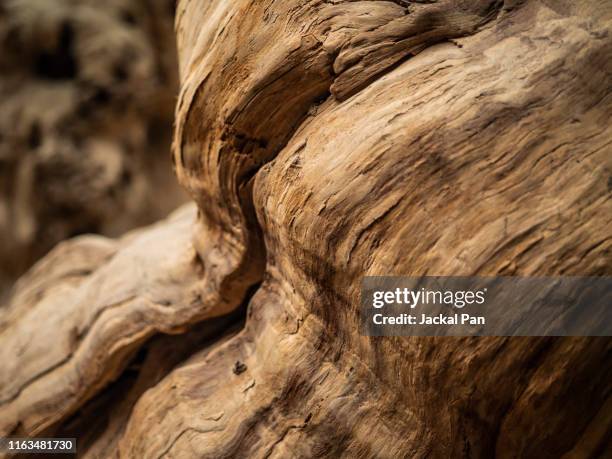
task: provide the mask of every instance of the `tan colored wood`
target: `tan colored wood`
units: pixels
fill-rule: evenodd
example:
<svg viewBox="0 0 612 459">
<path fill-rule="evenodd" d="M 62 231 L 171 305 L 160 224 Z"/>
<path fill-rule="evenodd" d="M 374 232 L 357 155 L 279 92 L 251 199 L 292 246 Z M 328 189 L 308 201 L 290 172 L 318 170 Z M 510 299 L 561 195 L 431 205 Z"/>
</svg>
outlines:
<svg viewBox="0 0 612 459">
<path fill-rule="evenodd" d="M 196 202 L 161 223 L 114 241 L 90 237 L 64 243 L 25 276 L 0 325 L 1 390 L 0 427 L 2 434 L 32 435 L 63 430 L 69 417 L 101 394 L 106 386 L 116 401 L 123 373 L 137 351 L 161 334 L 179 334 L 249 303 L 243 330 L 199 347 L 177 367 L 166 363 L 147 391 L 137 384 L 120 410 L 110 410 L 109 430 L 91 436 L 90 457 L 350 457 L 597 457 L 609 447 L 610 339 L 600 338 L 366 338 L 356 331 L 360 280 L 365 275 L 610 275 L 612 205 L 610 199 L 612 6 L 609 2 L 485 1 L 394 2 L 186 0 L 178 4 L 177 29 L 182 87 L 177 106 L 174 154 L 177 176 Z"/>
</svg>

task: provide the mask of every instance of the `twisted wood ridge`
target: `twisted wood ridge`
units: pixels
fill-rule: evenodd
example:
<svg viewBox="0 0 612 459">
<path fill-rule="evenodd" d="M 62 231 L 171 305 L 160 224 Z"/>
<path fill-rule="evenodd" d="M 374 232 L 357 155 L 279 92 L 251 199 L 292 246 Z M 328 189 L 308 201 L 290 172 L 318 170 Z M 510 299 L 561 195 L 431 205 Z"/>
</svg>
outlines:
<svg viewBox="0 0 612 459">
<path fill-rule="evenodd" d="M 196 202 L 157 224 L 114 241 L 90 235 L 63 243 L 21 279 L 0 323 L 0 434 L 35 435 L 78 432 L 85 457 L 155 457 L 596 457 L 610 447 L 610 340 L 590 338 L 367 338 L 357 334 L 360 279 L 365 275 L 611 275 L 611 222 L 612 5 L 609 1 L 463 0 L 420 1 L 184 0 L 178 5 L 177 30 L 182 89 L 177 104 L 173 155 L 177 176 Z"/>
</svg>

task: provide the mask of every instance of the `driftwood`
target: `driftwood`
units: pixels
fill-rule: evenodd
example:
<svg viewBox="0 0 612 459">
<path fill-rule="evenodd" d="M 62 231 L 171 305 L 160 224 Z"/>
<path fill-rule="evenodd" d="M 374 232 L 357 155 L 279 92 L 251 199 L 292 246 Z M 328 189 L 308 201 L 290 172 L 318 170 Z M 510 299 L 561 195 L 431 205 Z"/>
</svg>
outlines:
<svg viewBox="0 0 612 459">
<path fill-rule="evenodd" d="M 84 456 L 101 457 L 598 457 L 610 448 L 610 339 L 601 338 L 369 338 L 358 335 L 359 284 L 363 275 L 611 275 L 611 169 L 612 5 L 606 1 L 412 1 L 185 0 L 178 4 L 177 21 L 181 90 L 177 105 L 173 155 L 177 176 L 195 201 L 162 222 L 114 241 L 91 235 L 64 242 L 22 278 L 0 320 L 0 431 L 2 435 L 76 435 Z"/>
<path fill-rule="evenodd" d="M 136 227 L 155 222 L 185 200 L 169 168 L 168 149 L 171 143 L 173 111 L 178 84 L 171 4 L 170 0 L 130 0 L 110 1 L 84 0 L 1 0 L 0 6 L 0 225 L 0 301 L 3 296 L 4 285 L 13 281 L 61 240 L 86 232 L 116 236 Z"/>
</svg>

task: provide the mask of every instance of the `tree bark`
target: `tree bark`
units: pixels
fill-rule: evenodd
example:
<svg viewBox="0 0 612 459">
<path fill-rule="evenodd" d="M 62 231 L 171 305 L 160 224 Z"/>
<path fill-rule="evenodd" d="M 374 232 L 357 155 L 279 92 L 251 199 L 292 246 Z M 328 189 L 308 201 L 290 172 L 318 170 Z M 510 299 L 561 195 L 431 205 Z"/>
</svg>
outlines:
<svg viewBox="0 0 612 459">
<path fill-rule="evenodd" d="M 611 169 L 612 5 L 608 1 L 466 0 L 417 1 L 186 0 L 179 3 L 176 22 L 181 83 L 176 112 L 173 155 L 177 177 L 195 201 L 160 223 L 113 240 L 90 235 L 63 243 L 24 276 L 0 320 L 0 435 L 78 434 L 83 455 L 93 457 L 552 457 L 599 457 L 610 448 L 611 341 L 607 338 L 377 338 L 358 335 L 360 278 L 367 275 L 611 275 Z"/>
</svg>

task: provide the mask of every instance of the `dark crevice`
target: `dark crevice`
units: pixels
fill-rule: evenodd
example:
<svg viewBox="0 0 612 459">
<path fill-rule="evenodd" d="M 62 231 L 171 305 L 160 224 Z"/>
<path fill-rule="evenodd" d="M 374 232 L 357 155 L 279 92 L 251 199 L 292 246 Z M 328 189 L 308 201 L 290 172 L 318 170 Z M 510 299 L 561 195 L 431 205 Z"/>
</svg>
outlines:
<svg viewBox="0 0 612 459">
<path fill-rule="evenodd" d="M 385 75 L 392 72 L 413 57 L 414 57 L 414 53 L 407 53 L 407 54 L 398 59 L 396 62 L 383 69 L 379 72 L 375 73 L 355 86 L 346 91 L 339 91 L 332 89 L 335 98 L 339 101 L 343 101 L 358 93 Z"/>
<path fill-rule="evenodd" d="M 41 143 L 42 139 L 42 132 L 40 124 L 38 122 L 34 122 L 30 127 L 30 131 L 28 137 L 28 143 L 29 147 L 33 150 L 39 147 Z"/>
<path fill-rule="evenodd" d="M 120 19 L 125 23 L 131 26 L 135 26 L 138 22 L 137 18 L 136 17 L 132 12 L 128 10 L 125 10 L 120 13 Z"/>
<path fill-rule="evenodd" d="M 34 73 L 42 78 L 54 80 L 71 79 L 75 78 L 78 72 L 78 67 L 74 52 L 74 30 L 72 25 L 68 22 L 64 22 L 61 27 L 56 49 L 42 51 L 36 56 Z"/>
<path fill-rule="evenodd" d="M 124 65 L 118 64 L 113 68 L 113 78 L 114 78 L 116 82 L 120 83 L 125 81 L 129 78 L 129 73 L 127 69 Z"/>
</svg>

